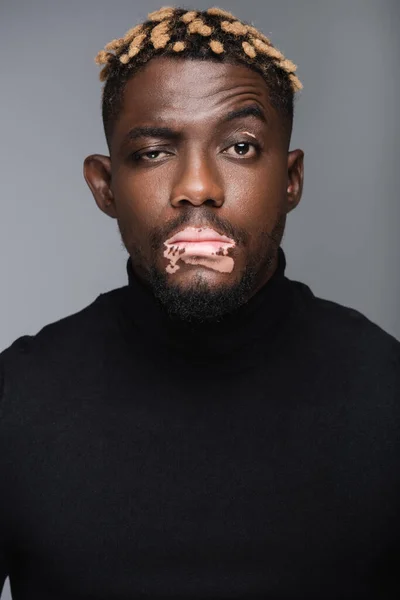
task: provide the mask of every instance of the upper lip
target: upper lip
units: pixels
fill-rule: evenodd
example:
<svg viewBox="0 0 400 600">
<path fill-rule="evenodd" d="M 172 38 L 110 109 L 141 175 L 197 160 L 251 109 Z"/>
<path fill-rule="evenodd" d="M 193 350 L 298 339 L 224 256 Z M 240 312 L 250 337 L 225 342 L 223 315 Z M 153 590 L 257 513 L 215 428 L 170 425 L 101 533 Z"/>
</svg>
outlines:
<svg viewBox="0 0 400 600">
<path fill-rule="evenodd" d="M 166 243 L 173 244 L 179 242 L 197 242 L 214 241 L 218 242 L 231 243 L 235 241 L 221 234 L 209 227 L 187 227 L 168 239 Z"/>
</svg>

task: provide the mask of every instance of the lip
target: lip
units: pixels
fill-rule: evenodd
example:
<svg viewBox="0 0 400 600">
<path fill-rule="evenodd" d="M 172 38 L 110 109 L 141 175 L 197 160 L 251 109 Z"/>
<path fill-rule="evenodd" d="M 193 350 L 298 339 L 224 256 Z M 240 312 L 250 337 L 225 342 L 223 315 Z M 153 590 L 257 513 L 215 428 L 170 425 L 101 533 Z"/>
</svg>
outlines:
<svg viewBox="0 0 400 600">
<path fill-rule="evenodd" d="M 211 228 L 207 227 L 187 227 L 166 241 L 165 244 L 170 245 L 181 243 L 198 243 L 213 242 L 236 245 L 235 244 L 234 240 L 218 233 L 218 232 Z"/>
<path fill-rule="evenodd" d="M 210 256 L 215 255 L 219 252 L 223 252 L 232 247 L 232 244 L 220 241 L 212 240 L 213 241 L 208 240 L 204 241 L 194 241 L 186 242 L 188 241 L 177 242 L 174 244 L 167 244 L 166 257 L 173 256 L 177 253 L 184 253 L 187 257 L 188 255 L 197 256 Z"/>
</svg>

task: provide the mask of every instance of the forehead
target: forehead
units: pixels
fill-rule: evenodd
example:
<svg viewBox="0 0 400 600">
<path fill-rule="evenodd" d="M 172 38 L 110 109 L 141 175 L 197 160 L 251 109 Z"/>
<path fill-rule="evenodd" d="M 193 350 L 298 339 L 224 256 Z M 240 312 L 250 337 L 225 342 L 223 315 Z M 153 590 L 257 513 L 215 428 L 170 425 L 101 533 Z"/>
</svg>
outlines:
<svg viewBox="0 0 400 600">
<path fill-rule="evenodd" d="M 128 81 L 125 88 L 120 118 L 121 124 L 128 119 L 129 121 L 168 120 L 183 122 L 187 120 L 192 123 L 203 121 L 210 123 L 222 116 L 228 111 L 247 103 L 258 103 L 267 115 L 275 112 L 269 101 L 267 85 L 261 75 L 244 65 L 208 61 L 167 58 L 161 57 L 152 60 Z"/>
</svg>

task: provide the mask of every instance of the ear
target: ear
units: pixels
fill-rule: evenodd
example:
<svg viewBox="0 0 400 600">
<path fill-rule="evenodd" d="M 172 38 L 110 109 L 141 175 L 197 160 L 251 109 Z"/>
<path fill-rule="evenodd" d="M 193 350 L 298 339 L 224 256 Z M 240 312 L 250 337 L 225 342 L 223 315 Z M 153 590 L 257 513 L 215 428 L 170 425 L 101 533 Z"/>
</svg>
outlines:
<svg viewBox="0 0 400 600">
<path fill-rule="evenodd" d="M 111 187 L 111 162 L 110 157 L 98 154 L 94 154 L 89 156 L 85 159 L 83 169 L 84 177 L 89 187 L 100 210 L 112 218 L 117 218 L 117 213 L 113 193 Z"/>
<path fill-rule="evenodd" d="M 299 204 L 302 195 L 304 174 L 304 152 L 299 149 L 288 152 L 288 171 L 287 194 L 287 214 L 291 211 Z"/>
</svg>

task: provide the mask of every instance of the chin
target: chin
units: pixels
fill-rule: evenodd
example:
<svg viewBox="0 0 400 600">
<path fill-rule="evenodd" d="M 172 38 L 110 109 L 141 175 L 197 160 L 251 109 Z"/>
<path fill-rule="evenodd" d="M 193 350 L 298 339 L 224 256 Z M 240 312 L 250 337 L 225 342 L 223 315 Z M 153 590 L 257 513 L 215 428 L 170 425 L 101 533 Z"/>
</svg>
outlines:
<svg viewBox="0 0 400 600">
<path fill-rule="evenodd" d="M 239 281 L 232 279 L 232 274 L 220 273 L 204 268 L 186 268 L 173 274 L 168 274 L 153 267 L 150 284 L 154 294 L 163 309 L 171 319 L 189 323 L 210 323 L 219 321 L 225 316 L 235 311 L 248 300 L 254 287 L 254 273 L 247 268 Z"/>
<path fill-rule="evenodd" d="M 191 266 L 185 266 L 172 274 L 167 274 L 167 279 L 170 285 L 177 287 L 183 290 L 207 289 L 213 290 L 222 289 L 236 285 L 238 281 L 237 274 L 231 273 L 222 273 L 205 267 Z"/>
</svg>

